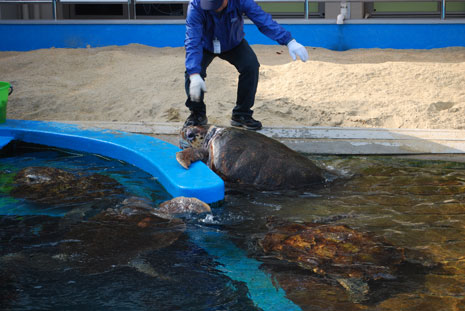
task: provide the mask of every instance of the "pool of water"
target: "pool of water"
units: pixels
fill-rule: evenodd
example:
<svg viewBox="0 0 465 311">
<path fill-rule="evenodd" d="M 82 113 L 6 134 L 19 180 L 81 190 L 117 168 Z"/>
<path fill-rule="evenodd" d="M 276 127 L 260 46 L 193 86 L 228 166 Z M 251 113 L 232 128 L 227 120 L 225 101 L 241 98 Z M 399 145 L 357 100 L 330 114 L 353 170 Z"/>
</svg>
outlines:
<svg viewBox="0 0 465 311">
<path fill-rule="evenodd" d="M 116 203 L 133 196 L 143 198 L 155 206 L 171 197 L 155 179 L 132 165 L 95 155 L 28 144 L 18 143 L 15 147 L 3 152 L 0 158 L 1 191 L 0 196 L 0 309 L 17 310 L 257 310 L 248 296 L 248 289 L 242 284 L 227 277 L 217 269 L 218 262 L 204 250 L 194 243 L 186 232 L 170 243 L 161 242 L 161 248 L 128 231 L 125 224 L 117 224 L 112 228 L 106 228 L 103 221 L 100 227 L 91 217 L 109 208 L 114 208 Z M 38 204 L 24 199 L 10 197 L 9 193 L 14 185 L 13 178 L 20 169 L 32 166 L 44 166 L 62 169 L 72 173 L 87 176 L 96 173 L 111 177 L 119 182 L 124 192 L 111 193 L 107 197 L 77 203 L 72 201 L 67 204 Z M 129 262 L 134 259 L 142 262 L 142 272 L 135 269 Z M 192 228 L 198 228 L 196 219 L 192 219 Z M 108 250 L 108 242 L 115 246 L 114 250 Z M 103 236 L 110 233 L 114 238 Z"/>
<path fill-rule="evenodd" d="M 40 145 L 15 142 L 0 154 L 0 215 L 22 215 L 41 214 L 63 216 L 72 206 L 59 206 L 55 205 L 48 207 L 43 206 L 39 208 L 26 200 L 13 199 L 8 195 L 11 190 L 14 177 L 22 168 L 40 166 L 58 168 L 77 175 L 89 176 L 98 173 L 113 178 L 121 184 L 124 192 L 120 197 L 116 196 L 112 199 L 117 200 L 130 195 L 139 196 L 151 200 L 156 204 L 166 200 L 170 197 L 156 179 L 133 166 L 126 163 L 111 159 L 102 156 L 52 148 Z"/>
<path fill-rule="evenodd" d="M 294 222 L 304 221 L 321 223 L 344 224 L 363 232 L 370 232 L 396 246 L 403 248 L 410 264 L 400 268 L 397 279 L 379 284 L 369 301 L 355 304 L 341 286 L 298 268 L 282 265 L 267 267 L 273 278 L 287 290 L 287 295 L 304 310 L 465 310 L 465 164 L 456 162 L 418 160 L 376 156 L 364 157 L 325 157 L 311 156 L 314 161 L 342 176 L 326 187 L 304 193 L 238 193 L 231 191 L 226 196 L 228 213 L 241 220 L 230 226 L 231 238 L 250 248 L 252 253 L 254 246 L 247 242 L 255 234 L 265 231 L 264 224 L 270 215 Z"/>
<path fill-rule="evenodd" d="M 19 145 L 14 154 L 4 153 L 0 159 L 1 182 L 0 231 L 0 306 L 15 310 L 41 309 L 54 310 L 259 310 L 262 305 L 251 299 L 254 285 L 229 276 L 235 273 L 253 274 L 256 267 L 244 265 L 243 271 L 232 271 L 219 256 L 236 256 L 238 252 L 262 264 L 258 269 L 276 286 L 285 290 L 285 296 L 301 310 L 465 310 L 465 164 L 456 162 L 415 160 L 395 157 L 310 157 L 319 165 L 333 171 L 338 177 L 325 187 L 304 192 L 260 192 L 231 188 L 227 189 L 225 204 L 213 210 L 213 214 L 185 220 L 187 230 L 170 244 L 140 250 L 129 245 L 130 251 L 98 255 L 87 262 L 61 260 L 63 244 L 79 243 L 66 233 L 77 226 L 80 230 L 95 230 L 81 224 L 88 222 L 87 216 L 69 218 L 70 210 L 86 209 L 90 203 L 94 209 L 103 210 L 128 196 L 144 197 L 155 206 L 170 197 L 155 179 L 130 165 L 94 155 L 51 149 L 33 145 Z M 408 261 L 397 270 L 396 279 L 376 283 L 367 301 L 355 302 L 346 290 L 331 279 L 282 261 L 271 261 L 258 251 L 256 240 L 268 232 L 265 224 L 270 215 L 285 221 L 343 224 L 362 232 L 369 232 L 404 250 Z M 98 202 L 86 203 L 82 206 L 37 206 L 26 200 L 9 197 L 12 176 L 23 167 L 39 165 L 61 168 L 77 173 L 89 174 L 95 172 L 112 177 L 122 185 L 123 191 Z M 145 273 L 137 271 L 129 262 L 134 259 L 144 262 Z M 115 233 L 121 241 L 127 240 L 122 226 Z M 210 231 L 215 233 L 209 240 L 204 238 Z M 79 259 L 82 254 L 67 253 Z M 224 241 L 232 241 L 227 250 Z M 144 240 L 133 242 L 144 246 Z M 238 256 L 236 261 L 243 261 L 245 257 Z M 106 247 L 94 241 L 96 247 Z M 264 299 L 273 300 L 272 295 Z"/>
</svg>

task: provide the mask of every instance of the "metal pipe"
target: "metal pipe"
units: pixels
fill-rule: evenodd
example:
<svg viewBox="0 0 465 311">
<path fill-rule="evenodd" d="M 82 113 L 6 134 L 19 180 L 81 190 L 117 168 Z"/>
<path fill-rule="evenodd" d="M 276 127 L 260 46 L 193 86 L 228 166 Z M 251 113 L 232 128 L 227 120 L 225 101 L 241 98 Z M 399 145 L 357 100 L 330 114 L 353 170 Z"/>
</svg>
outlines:
<svg viewBox="0 0 465 311">
<path fill-rule="evenodd" d="M 132 8 L 134 13 L 133 14 L 133 18 L 134 20 L 137 19 L 136 6 L 137 2 L 136 4 L 137 0 L 133 0 L 133 6 Z"/>
<path fill-rule="evenodd" d="M 305 19 L 308 19 L 309 17 L 309 0 L 305 0 Z"/>
<path fill-rule="evenodd" d="M 441 18 L 443 21 L 446 17 L 446 0 L 442 0 L 442 7 Z"/>
<path fill-rule="evenodd" d="M 57 18 L 57 6 L 56 1 L 58 0 L 53 0 L 52 3 L 52 12 L 53 18 L 56 22 Z"/>
</svg>

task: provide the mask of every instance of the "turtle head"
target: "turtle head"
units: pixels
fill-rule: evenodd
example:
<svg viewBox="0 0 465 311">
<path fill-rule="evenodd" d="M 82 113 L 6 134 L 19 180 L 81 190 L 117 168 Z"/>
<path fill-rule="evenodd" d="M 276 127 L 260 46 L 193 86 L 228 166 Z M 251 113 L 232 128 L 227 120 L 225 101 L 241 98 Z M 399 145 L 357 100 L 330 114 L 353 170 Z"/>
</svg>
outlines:
<svg viewBox="0 0 465 311">
<path fill-rule="evenodd" d="M 211 126 L 209 125 L 201 125 L 197 126 L 187 126 L 183 127 L 180 133 L 180 140 L 179 144 L 181 149 L 185 149 L 190 147 L 193 148 L 198 148 L 202 146 L 205 140 L 207 133 Z"/>
</svg>

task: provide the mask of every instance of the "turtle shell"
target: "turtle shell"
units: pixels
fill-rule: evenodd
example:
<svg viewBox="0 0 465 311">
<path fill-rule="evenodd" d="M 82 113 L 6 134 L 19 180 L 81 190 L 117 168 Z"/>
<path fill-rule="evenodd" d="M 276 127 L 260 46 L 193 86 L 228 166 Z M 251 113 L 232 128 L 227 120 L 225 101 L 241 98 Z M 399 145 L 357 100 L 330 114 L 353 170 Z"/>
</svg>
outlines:
<svg viewBox="0 0 465 311">
<path fill-rule="evenodd" d="M 134 206 L 132 212 L 128 211 L 132 206 L 126 206 L 119 209 L 109 209 L 83 222 L 73 225 L 60 245 L 60 258 L 66 261 L 71 261 L 82 270 L 91 273 L 103 272 L 119 265 L 126 265 L 133 259 L 146 252 L 161 249 L 174 243 L 183 233 L 186 225 L 179 219 L 165 219 L 152 214 L 152 210 Z"/>
<path fill-rule="evenodd" d="M 319 224 L 307 223 L 285 223 L 274 227 L 258 242 L 266 256 L 271 256 L 278 259 L 294 263 L 305 269 L 309 269 L 318 274 L 370 280 L 385 278 L 392 278 L 395 265 L 399 264 L 405 260 L 403 249 L 396 248 L 389 244 L 381 238 L 377 238 L 371 234 L 357 231 L 344 225 Z"/>
<path fill-rule="evenodd" d="M 226 128 L 210 140 L 208 145 L 209 153 L 208 166 L 227 182 L 242 185 L 251 185 L 258 189 L 274 190 L 283 189 L 300 189 L 324 183 L 323 170 L 318 167 L 309 159 L 303 155 L 289 148 L 282 143 L 259 133 L 235 128 Z"/>
<path fill-rule="evenodd" d="M 26 167 L 17 173 L 14 180 L 15 185 L 9 194 L 14 197 L 26 199 L 37 203 L 46 204 L 56 204 L 85 202 L 94 199 L 101 198 L 105 198 L 113 194 L 120 194 L 124 192 L 122 185 L 112 178 L 101 174 L 93 174 L 89 176 L 78 176 L 61 169 L 50 167 Z"/>
</svg>

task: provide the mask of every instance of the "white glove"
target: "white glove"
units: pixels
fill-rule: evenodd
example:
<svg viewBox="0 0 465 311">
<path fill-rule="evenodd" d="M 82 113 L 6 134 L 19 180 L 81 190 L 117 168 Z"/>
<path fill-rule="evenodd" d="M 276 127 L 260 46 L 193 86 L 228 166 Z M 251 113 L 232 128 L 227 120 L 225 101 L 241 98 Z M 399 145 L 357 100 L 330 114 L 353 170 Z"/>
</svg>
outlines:
<svg viewBox="0 0 465 311">
<path fill-rule="evenodd" d="M 298 57 L 304 62 L 308 60 L 308 55 L 307 51 L 304 46 L 300 44 L 294 39 L 287 44 L 289 51 L 290 55 L 294 61 L 296 60 L 296 56 L 300 56 Z"/>
<path fill-rule="evenodd" d="M 190 77 L 190 84 L 189 93 L 191 100 L 195 102 L 199 102 L 201 97 L 201 91 L 206 92 L 206 85 L 200 74 L 192 74 Z"/>
</svg>

